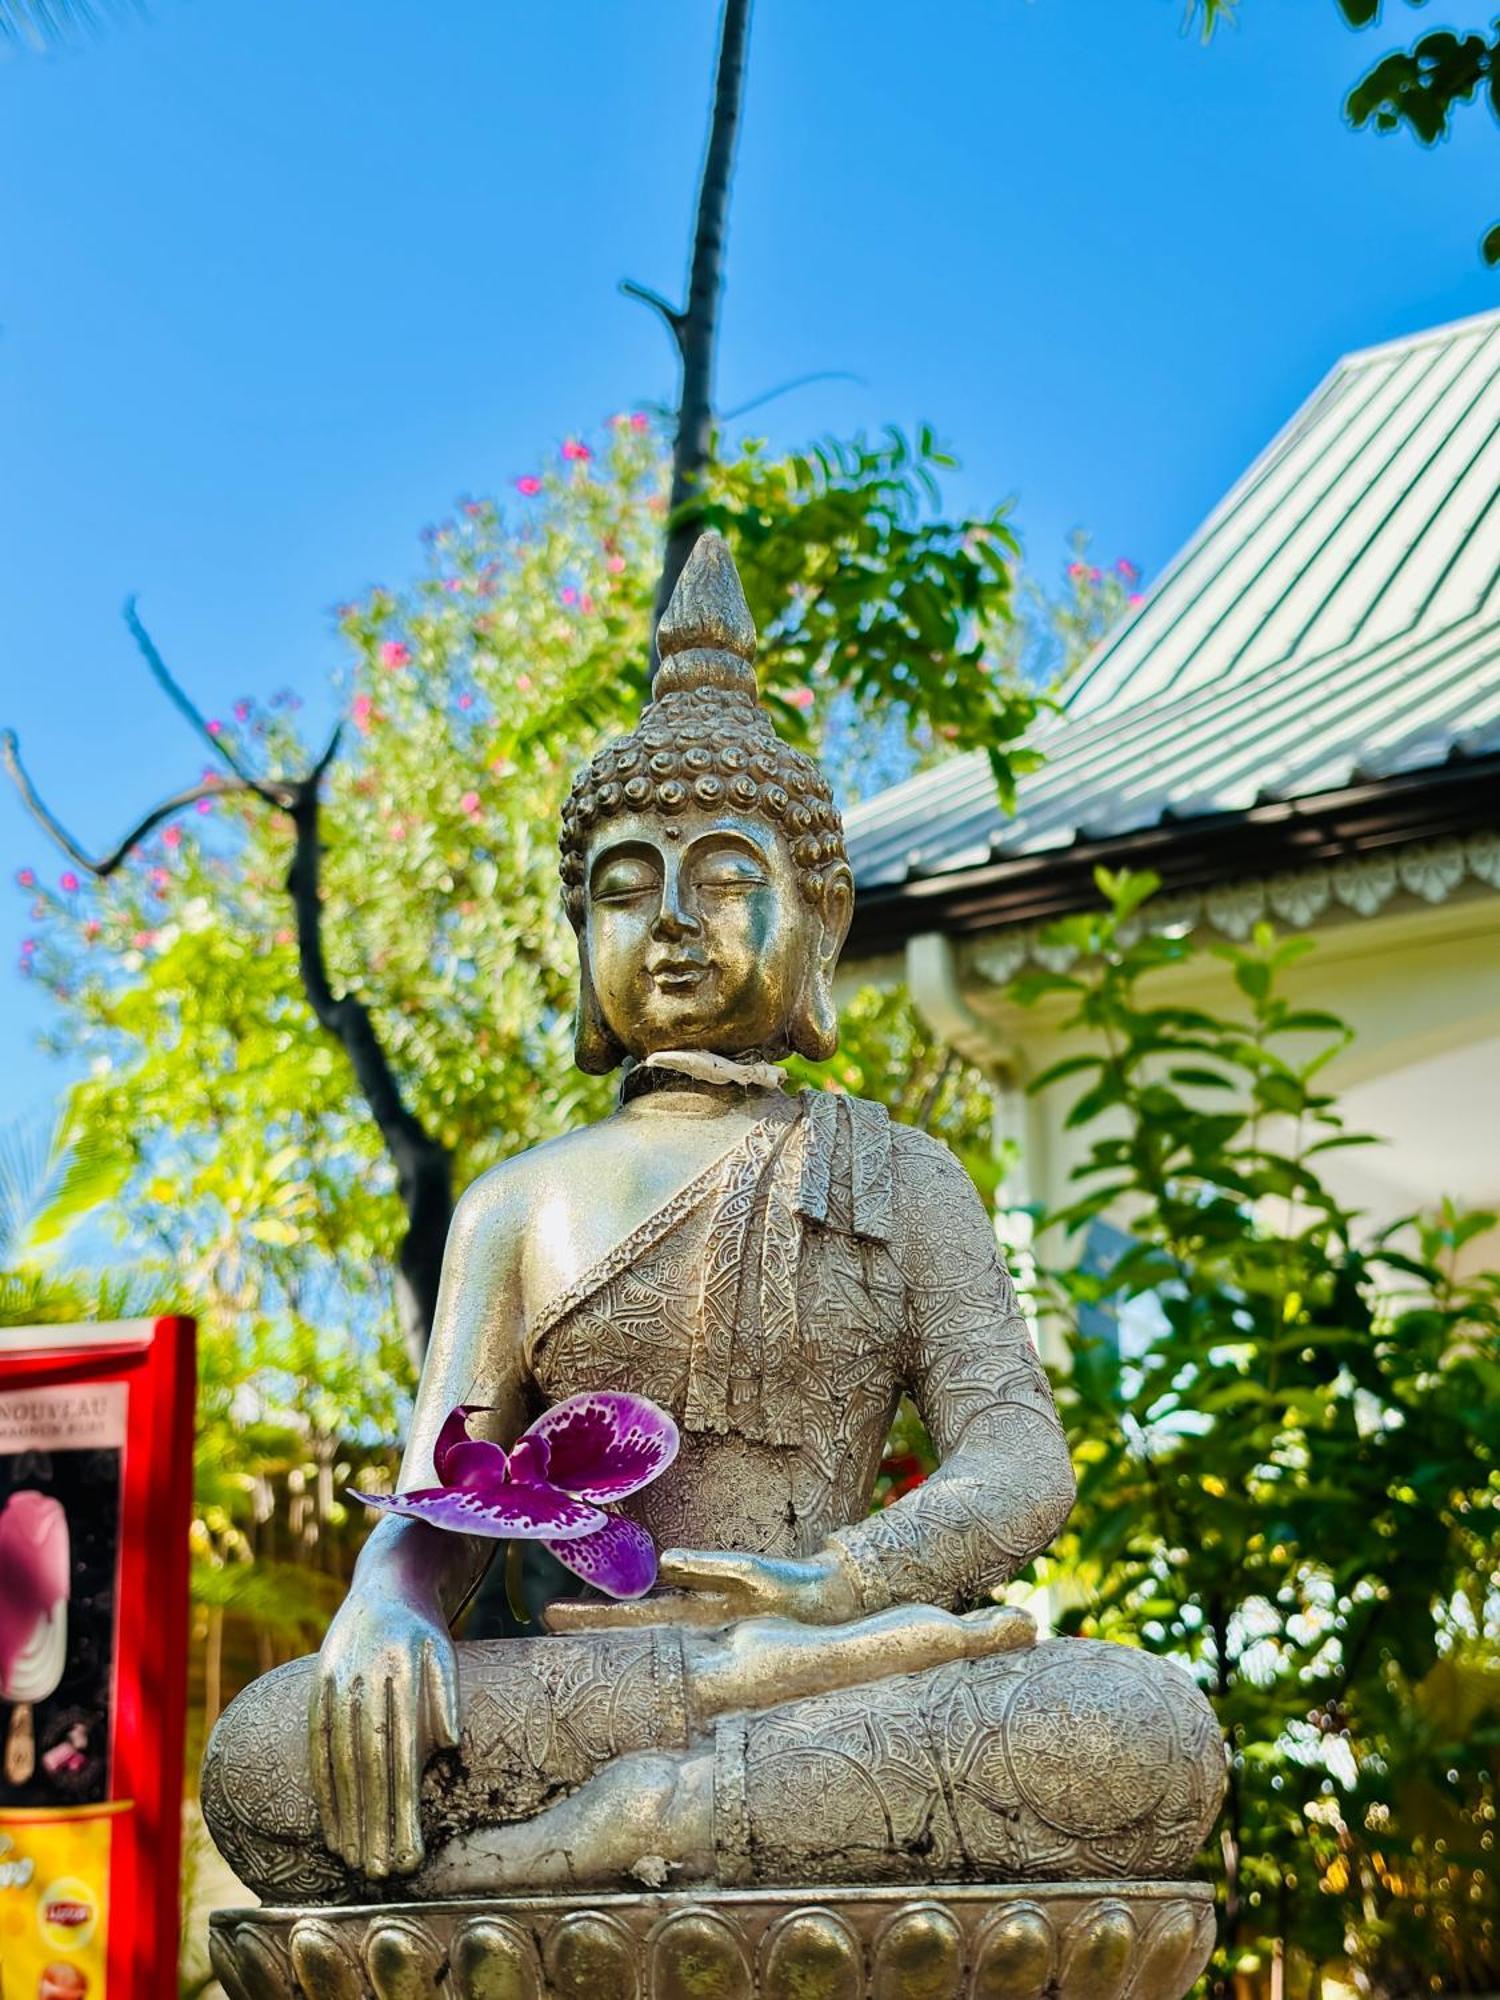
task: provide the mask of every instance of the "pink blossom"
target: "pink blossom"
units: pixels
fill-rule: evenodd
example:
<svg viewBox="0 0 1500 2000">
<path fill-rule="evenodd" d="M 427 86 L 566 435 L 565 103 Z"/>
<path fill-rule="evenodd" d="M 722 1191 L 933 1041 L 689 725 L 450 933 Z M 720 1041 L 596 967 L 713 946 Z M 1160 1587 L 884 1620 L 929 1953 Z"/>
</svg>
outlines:
<svg viewBox="0 0 1500 2000">
<path fill-rule="evenodd" d="M 591 615 L 595 608 L 595 601 L 590 593 L 584 593 L 580 599 L 580 608 L 585 615 Z"/>
<path fill-rule="evenodd" d="M 37 939 L 30 937 L 22 939 L 21 948 L 22 955 L 28 957 L 34 954 L 37 949 Z"/>
<path fill-rule="evenodd" d="M 1121 578 L 1130 583 L 1137 582 L 1141 574 L 1138 566 L 1128 559 L 1122 557 L 1116 561 L 1115 568 Z"/>
<path fill-rule="evenodd" d="M 277 929 L 273 935 L 273 942 L 280 947 L 289 946 L 293 941 L 293 931 L 287 927 L 282 927 Z"/>
<path fill-rule="evenodd" d="M 156 932 L 149 930 L 141 930 L 134 933 L 131 942 L 135 949 L 142 950 L 150 949 L 156 943 Z"/>
<path fill-rule="evenodd" d="M 588 462 L 592 456 L 590 448 L 579 439 L 570 438 L 564 441 L 562 448 L 562 456 L 564 460 L 578 462 Z"/>
<path fill-rule="evenodd" d="M 195 809 L 199 815 L 206 815 L 212 812 L 214 802 L 206 797 L 197 801 Z"/>
<path fill-rule="evenodd" d="M 36 878 L 34 871 L 29 868 L 24 868 L 18 871 L 15 879 L 20 887 L 29 888 L 35 886 Z"/>
<path fill-rule="evenodd" d="M 237 720 L 244 721 L 249 718 L 251 711 L 251 703 L 247 700 L 240 700 L 235 703 L 233 712 Z"/>
<path fill-rule="evenodd" d="M 149 881 L 154 891 L 158 894 L 163 893 L 169 885 L 171 877 L 166 869 L 158 867 L 150 870 Z"/>
<path fill-rule="evenodd" d="M 578 590 L 573 586 L 569 585 L 562 588 L 560 592 L 560 601 L 566 606 L 570 607 L 577 604 L 579 596 Z"/>
<path fill-rule="evenodd" d="M 1081 562 L 1076 561 L 1068 565 L 1067 573 L 1070 580 L 1076 582 L 1082 580 L 1088 573 L 1087 566 Z"/>
<path fill-rule="evenodd" d="M 515 480 L 516 490 L 525 497 L 533 497 L 542 491 L 542 482 L 539 476 L 533 475 L 525 475 Z"/>
<path fill-rule="evenodd" d="M 1141 605 L 1145 600 L 1144 594 L 1137 592 L 1129 594 L 1128 601 L 1129 605 L 1133 607 Z"/>
<path fill-rule="evenodd" d="M 645 432 L 649 427 L 650 419 L 645 413 L 637 412 L 631 415 L 630 421 L 632 429 L 638 432 Z"/>
<path fill-rule="evenodd" d="M 804 712 L 812 708 L 815 698 L 812 689 L 801 687 L 790 692 L 787 697 L 791 705 Z"/>
<path fill-rule="evenodd" d="M 174 849 L 180 846 L 182 838 L 181 828 L 174 824 L 170 824 L 164 829 L 162 836 L 163 844 L 170 849 Z"/>
<path fill-rule="evenodd" d="M 352 705 L 352 716 L 356 726 L 362 732 L 367 732 L 374 712 L 374 704 L 371 696 L 365 693 L 355 695 Z"/>
<path fill-rule="evenodd" d="M 616 554 L 608 557 L 606 567 L 609 573 L 616 575 L 623 573 L 626 568 L 626 562 L 623 556 Z"/>
<path fill-rule="evenodd" d="M 399 641 L 387 641 L 382 643 L 379 654 L 382 665 L 389 671 L 397 671 L 408 665 L 412 657 L 410 647 Z"/>
<path fill-rule="evenodd" d="M 530 675 L 523 673 L 517 676 L 516 683 L 517 690 L 524 693 L 531 690 L 533 684 Z"/>
<path fill-rule="evenodd" d="M 458 706 L 460 710 L 466 711 L 472 708 L 473 702 L 473 696 L 469 693 L 463 693 L 458 698 Z"/>
<path fill-rule="evenodd" d="M 65 871 L 60 877 L 60 886 L 67 893 L 74 893 L 79 889 L 80 885 L 79 877 L 73 871 Z"/>
<path fill-rule="evenodd" d="M 475 792 L 471 790 L 464 793 L 459 802 L 460 810 L 471 817 L 475 817 L 479 814 L 481 807 L 480 796 Z"/>
<path fill-rule="evenodd" d="M 211 735 L 216 736 L 222 733 L 223 725 L 221 721 L 217 719 L 210 719 L 206 726 L 208 731 Z"/>
<path fill-rule="evenodd" d="M 87 940 L 93 940 L 99 936 L 102 926 L 98 920 L 90 919 L 84 926 L 83 934 Z"/>
<path fill-rule="evenodd" d="M 444 589 L 450 593 L 457 593 L 463 590 L 464 582 L 462 578 L 451 577 L 444 580 Z"/>
<path fill-rule="evenodd" d="M 483 503 L 471 500 L 463 503 L 463 511 L 470 519 L 476 519 L 482 516 L 485 510 Z"/>
<path fill-rule="evenodd" d="M 404 822 L 394 821 L 390 828 L 390 838 L 394 841 L 405 841 L 406 829 Z"/>
</svg>

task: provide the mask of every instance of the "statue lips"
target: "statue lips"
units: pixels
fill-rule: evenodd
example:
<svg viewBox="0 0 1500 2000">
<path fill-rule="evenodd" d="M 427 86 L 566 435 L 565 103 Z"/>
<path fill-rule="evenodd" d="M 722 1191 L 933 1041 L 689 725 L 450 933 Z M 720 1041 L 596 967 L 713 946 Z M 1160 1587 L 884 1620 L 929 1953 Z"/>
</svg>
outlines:
<svg viewBox="0 0 1500 2000">
<path fill-rule="evenodd" d="M 690 992 L 700 984 L 710 969 L 708 961 L 700 957 L 681 957 L 654 961 L 647 966 L 648 974 L 660 990 L 670 993 Z"/>
</svg>

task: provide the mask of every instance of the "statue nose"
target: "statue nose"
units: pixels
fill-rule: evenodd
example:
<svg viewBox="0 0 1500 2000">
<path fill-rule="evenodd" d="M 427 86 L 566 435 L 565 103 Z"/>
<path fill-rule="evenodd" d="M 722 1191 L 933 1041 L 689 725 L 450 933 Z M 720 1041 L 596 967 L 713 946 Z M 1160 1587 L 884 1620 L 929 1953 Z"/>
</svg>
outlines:
<svg viewBox="0 0 1500 2000">
<path fill-rule="evenodd" d="M 696 932 L 699 928 L 697 921 L 688 908 L 677 898 L 665 893 L 653 929 L 655 935 L 664 939 L 676 939 Z"/>
</svg>

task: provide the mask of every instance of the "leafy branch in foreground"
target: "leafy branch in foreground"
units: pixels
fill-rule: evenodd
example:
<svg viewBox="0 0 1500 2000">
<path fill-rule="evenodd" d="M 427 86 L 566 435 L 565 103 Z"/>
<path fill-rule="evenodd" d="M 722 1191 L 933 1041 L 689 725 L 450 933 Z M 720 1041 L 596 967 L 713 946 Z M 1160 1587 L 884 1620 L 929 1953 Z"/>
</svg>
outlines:
<svg viewBox="0 0 1500 2000">
<path fill-rule="evenodd" d="M 1091 1135 L 1073 1199 L 1055 1222 L 1093 1250 L 1047 1273 L 1045 1300 L 1066 1331 L 1071 1365 L 1058 1387 L 1080 1477 L 1080 1500 L 1060 1555 L 1071 1601 L 1065 1628 L 1123 1639 L 1189 1661 L 1214 1700 L 1231 1748 L 1231 1784 L 1216 1862 L 1223 1914 L 1219 1991 L 1291 1948 L 1312 1967 L 1344 1962 L 1384 1995 L 1423 1991 L 1440 1970 L 1449 1989 L 1479 1991 L 1500 1971 L 1500 1899 L 1491 1862 L 1500 1722 L 1500 1278 L 1465 1268 L 1496 1217 L 1441 1214 L 1370 1237 L 1324 1178 L 1339 1149 L 1369 1143 L 1345 1129 L 1324 1074 L 1350 1036 L 1338 1018 L 1285 997 L 1286 974 L 1312 946 L 1259 928 L 1249 946 L 1218 946 L 1227 995 L 1222 1007 L 1174 1005 L 1160 976 L 1195 954 L 1191 940 L 1150 929 L 1150 876 L 1099 877 L 1107 908 L 1055 925 L 1047 942 L 1075 965 L 1019 981 L 1018 998 L 1061 1005 L 1080 1046 L 1036 1083 L 1079 1089 L 1067 1121 Z"/>
<path fill-rule="evenodd" d="M 1450 135 L 1458 108 L 1481 101 L 1500 119 L 1500 18 L 1487 30 L 1453 30 L 1444 25 L 1417 38 L 1409 47 L 1393 49 L 1377 60 L 1346 94 L 1345 113 L 1353 127 L 1388 134 L 1405 129 L 1424 146 L 1431 147 Z M 1189 0 L 1188 19 L 1199 21 L 1206 41 L 1216 29 L 1237 19 L 1238 0 Z M 1336 0 L 1349 27 L 1363 31 L 1381 26 L 1385 0 Z M 1480 248 L 1487 265 L 1500 264 L 1500 222 L 1486 231 Z M 1409 6 L 1422 7 L 1427 0 L 1406 0 Z"/>
</svg>

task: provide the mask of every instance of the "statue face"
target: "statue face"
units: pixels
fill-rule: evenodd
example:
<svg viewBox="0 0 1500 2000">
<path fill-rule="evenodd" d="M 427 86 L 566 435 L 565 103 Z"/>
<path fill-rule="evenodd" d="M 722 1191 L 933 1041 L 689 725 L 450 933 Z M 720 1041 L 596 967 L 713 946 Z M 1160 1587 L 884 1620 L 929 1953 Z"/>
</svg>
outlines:
<svg viewBox="0 0 1500 2000">
<path fill-rule="evenodd" d="M 848 896 L 836 893 L 825 909 L 806 898 L 786 843 L 764 819 L 693 809 L 669 820 L 656 815 L 616 816 L 600 829 L 588 856 L 585 927 L 582 938 L 596 997 L 608 1028 L 627 1053 L 637 1058 L 668 1048 L 703 1049 L 730 1055 L 757 1049 L 784 1054 L 796 1038 L 789 1030 L 812 982 L 830 978 L 848 920 Z"/>
</svg>

